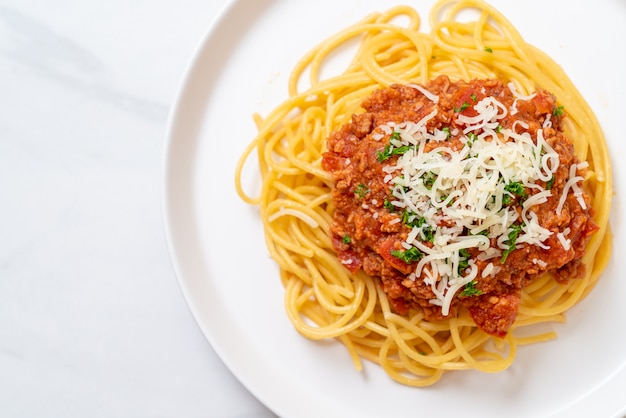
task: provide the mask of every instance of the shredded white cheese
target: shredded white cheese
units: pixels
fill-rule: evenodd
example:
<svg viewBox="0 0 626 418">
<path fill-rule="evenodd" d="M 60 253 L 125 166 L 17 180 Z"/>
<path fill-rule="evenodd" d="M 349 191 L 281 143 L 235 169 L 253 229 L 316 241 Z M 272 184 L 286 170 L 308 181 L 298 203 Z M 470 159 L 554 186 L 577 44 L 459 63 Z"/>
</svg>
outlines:
<svg viewBox="0 0 626 418">
<path fill-rule="evenodd" d="M 562 246 L 564 250 L 569 251 L 571 247 L 571 242 L 569 239 L 565 238 L 562 232 L 558 232 L 557 235 L 557 237 Z"/>
<path fill-rule="evenodd" d="M 530 95 L 525 96 L 518 93 L 514 83 L 510 81 L 507 85 L 512 93 L 514 95 L 515 99 L 511 107 L 511 115 L 514 115 L 518 113 L 517 107 L 517 103 L 519 99 L 524 101 L 531 100 L 535 95 L 534 93 Z"/>
<path fill-rule="evenodd" d="M 576 176 L 578 165 L 576 164 L 571 164 L 569 171 L 569 177 L 563 188 L 556 210 L 556 214 L 561 214 L 563 208 L 568 195 L 570 190 L 572 190 L 573 194 L 576 198 L 582 209 L 587 209 L 587 206 L 582 195 L 582 189 L 578 186 L 578 182 L 582 182 L 584 180 L 582 176 Z"/>
<path fill-rule="evenodd" d="M 571 248 L 571 239 L 567 238 L 571 231 L 569 227 L 567 227 L 561 232 L 557 232 L 557 237 L 562 246 L 564 250 L 569 251 Z"/>
<path fill-rule="evenodd" d="M 427 90 L 423 87 L 419 85 L 413 83 L 409 83 L 408 86 L 409 86 L 420 91 L 423 95 L 436 104 L 439 102 L 439 96 L 436 95 Z"/>
<path fill-rule="evenodd" d="M 428 142 L 445 140 L 451 132 L 437 130 L 429 131 L 426 127 L 428 121 L 437 115 L 436 109 L 418 122 L 388 123 L 380 128 L 389 135 L 397 131 L 392 147 L 410 147 L 394 163 L 382 167 L 386 174 L 384 181 L 391 187 L 393 199 L 390 203 L 399 211 L 410 213 L 409 222 L 421 219 L 421 225 L 413 226 L 403 245 L 405 249 L 416 247 L 424 254 L 409 277 L 414 281 L 420 276 L 436 296 L 430 303 L 441 307 L 443 315 L 448 315 L 454 294 L 479 275 L 475 259 L 467 258 L 467 250 L 474 248 L 480 251 L 477 260 L 487 260 L 499 257 L 513 249 L 511 238 L 514 233 L 517 245 L 524 243 L 549 248 L 544 242 L 553 233 L 541 226 L 532 208 L 546 202 L 552 193 L 540 185 L 552 178 L 559 165 L 559 155 L 545 140 L 541 129 L 532 137 L 525 122 L 515 123 L 511 129 L 503 129 L 498 123 L 514 109 L 508 109 L 494 97 L 486 97 L 474 105 L 475 116 L 456 115 L 456 123 L 459 127 L 465 146 L 458 150 L 440 146 L 426 152 L 423 146 Z M 533 191 L 523 203 L 521 215 L 506 203 L 521 189 L 526 193 Z M 582 178 L 571 175 L 563 194 L 570 190 L 576 195 L 580 189 L 576 183 Z M 490 262 L 480 273 L 481 277 L 496 275 L 501 268 Z M 529 100 L 534 96 L 521 96 L 511 84 L 510 87 L 517 100 Z M 421 243 L 429 230 L 432 235 L 432 248 Z M 421 88 L 415 87 L 431 100 L 437 100 Z M 498 248 L 490 248 L 490 240 L 495 238 Z M 401 222 L 399 216 L 390 223 Z"/>
</svg>

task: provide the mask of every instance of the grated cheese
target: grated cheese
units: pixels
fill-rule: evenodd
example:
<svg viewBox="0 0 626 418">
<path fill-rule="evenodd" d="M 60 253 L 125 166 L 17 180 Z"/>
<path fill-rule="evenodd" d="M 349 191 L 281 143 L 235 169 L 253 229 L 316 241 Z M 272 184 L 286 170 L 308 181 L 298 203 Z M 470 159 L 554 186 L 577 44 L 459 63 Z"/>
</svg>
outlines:
<svg viewBox="0 0 626 418">
<path fill-rule="evenodd" d="M 534 93 L 530 95 L 525 96 L 518 93 L 514 83 L 510 81 L 507 85 L 514 96 L 515 98 L 510 110 L 511 111 L 511 115 L 515 115 L 518 111 L 517 108 L 517 104 L 518 100 L 522 100 L 524 101 L 531 100 L 535 95 Z"/>
<path fill-rule="evenodd" d="M 571 242 L 569 239 L 565 238 L 564 234 L 562 232 L 558 232 L 557 235 L 557 237 L 559 241 L 564 249 L 564 250 L 569 251 L 571 247 Z"/>
<path fill-rule="evenodd" d="M 564 249 L 564 250 L 569 251 L 571 247 L 571 240 L 567 237 L 570 233 L 571 231 L 569 227 L 567 227 L 561 232 L 557 232 L 557 237 L 559 241 Z"/>
<path fill-rule="evenodd" d="M 587 208 L 586 204 L 582 195 L 582 190 L 577 183 L 584 180 L 582 176 L 576 176 L 576 173 L 578 166 L 577 164 L 571 164 L 569 171 L 569 177 L 563 188 L 556 210 L 556 214 L 561 214 L 563 208 L 568 195 L 570 190 L 572 190 L 573 194 L 576 198 L 582 209 L 586 209 Z"/>
<path fill-rule="evenodd" d="M 428 142 L 441 140 L 444 133 L 448 138 L 449 132 L 427 129 L 427 122 L 437 115 L 437 108 L 418 122 L 388 123 L 380 127 L 385 133 L 398 132 L 399 139 L 393 142 L 393 147 L 410 146 L 409 150 L 382 169 L 386 174 L 384 181 L 391 187 L 393 200 L 389 202 L 399 211 L 409 211 L 413 219 L 425 218 L 420 228 L 413 226 L 402 246 L 406 249 L 416 247 L 424 254 L 409 277 L 413 280 L 420 278 L 429 286 L 436 297 L 429 302 L 440 307 L 443 315 L 448 315 L 452 301 L 456 293 L 479 275 L 485 277 L 497 274 L 501 268 L 490 262 L 480 273 L 475 260 L 488 260 L 499 257 L 512 246 L 509 236 L 515 230 L 517 244 L 526 244 L 549 248 L 544 242 L 553 233 L 541 226 L 532 208 L 546 202 L 552 194 L 540 184 L 551 179 L 559 166 L 559 154 L 544 140 L 542 128 L 533 139 L 528 129 L 528 124 L 516 121 L 510 129 L 502 129 L 498 122 L 515 109 L 508 109 L 494 97 L 485 97 L 474 105 L 476 116 L 455 115 L 464 146 L 458 150 L 440 146 L 426 152 L 423 146 Z M 505 187 L 514 182 L 534 192 L 523 201 L 521 215 L 505 201 L 514 197 Z M 425 227 L 434 232 L 431 249 L 420 241 Z M 576 184 L 580 178 L 571 175 L 564 193 L 571 189 L 575 196 L 580 189 Z M 479 252 L 475 259 L 467 260 L 462 256 L 469 248 Z M 529 100 L 534 96 L 521 96 L 511 84 L 510 87 L 517 100 Z M 491 239 L 495 239 L 498 248 L 490 247 Z M 467 268 L 459 269 L 463 259 Z M 398 216 L 390 224 L 401 222 Z M 418 88 L 428 98 L 427 93 Z"/>
<path fill-rule="evenodd" d="M 426 97 L 431 101 L 436 104 L 439 102 L 439 96 L 436 95 L 427 90 L 423 87 L 419 85 L 412 83 L 410 83 L 407 85 L 419 91 Z"/>
</svg>

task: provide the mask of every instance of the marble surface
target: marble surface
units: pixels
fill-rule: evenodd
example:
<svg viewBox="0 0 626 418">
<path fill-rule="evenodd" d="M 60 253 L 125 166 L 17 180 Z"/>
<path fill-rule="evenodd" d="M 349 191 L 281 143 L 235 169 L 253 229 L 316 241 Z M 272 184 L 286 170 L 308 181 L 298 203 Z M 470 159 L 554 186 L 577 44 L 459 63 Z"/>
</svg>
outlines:
<svg viewBox="0 0 626 418">
<path fill-rule="evenodd" d="M 262 417 L 273 416 L 229 372 L 207 342 L 194 321 L 178 287 L 167 252 L 161 208 L 163 157 L 167 116 L 186 67 L 198 43 L 223 6 L 225 0 L 113 0 L 102 2 L 91 0 L 1 0 L 0 5 L 0 273 L 0 417 Z"/>
<path fill-rule="evenodd" d="M 200 331 L 179 289 L 168 253 L 162 214 L 163 166 L 168 115 L 195 49 L 228 0 L 0 0 L 0 417 L 184 417 L 248 418 L 273 417 L 273 413 L 250 394 L 225 366 Z M 590 98 L 608 109 L 606 118 L 619 118 L 618 106 L 605 105 L 601 94 Z M 606 83 L 619 78 L 618 69 L 609 67 Z M 588 75 L 575 65 L 568 66 L 581 80 Z M 605 50 L 599 47 L 593 50 L 601 57 Z M 615 33 L 622 28 L 607 28 L 607 33 Z"/>
</svg>

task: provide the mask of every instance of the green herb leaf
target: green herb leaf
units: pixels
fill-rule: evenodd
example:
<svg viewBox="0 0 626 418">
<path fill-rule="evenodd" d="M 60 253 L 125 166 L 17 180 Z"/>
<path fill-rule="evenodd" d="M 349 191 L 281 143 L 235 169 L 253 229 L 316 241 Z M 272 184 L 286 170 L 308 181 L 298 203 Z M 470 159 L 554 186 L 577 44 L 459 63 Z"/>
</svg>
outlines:
<svg viewBox="0 0 626 418">
<path fill-rule="evenodd" d="M 518 197 L 523 200 L 526 199 L 527 195 L 524 186 L 521 182 L 511 182 L 504 186 L 504 190 Z M 510 204 L 510 195 L 503 195 L 503 204 Z"/>
<path fill-rule="evenodd" d="M 466 144 L 467 146 L 471 146 L 477 139 L 477 135 L 475 133 L 471 132 L 467 134 L 468 141 L 467 139 Z"/>
<path fill-rule="evenodd" d="M 516 241 L 520 232 L 522 231 L 522 226 L 519 224 L 513 224 L 510 228 L 508 235 L 508 240 L 504 242 L 508 247 L 503 253 L 501 260 L 501 263 L 504 264 L 509 254 L 515 249 L 516 245 Z"/>
<path fill-rule="evenodd" d="M 488 47 L 487 48 L 486 46 L 485 51 L 489 53 L 493 53 L 493 52 L 492 48 Z"/>
<path fill-rule="evenodd" d="M 392 155 L 402 155 L 409 151 L 409 150 L 413 148 L 412 146 L 407 145 L 396 148 L 395 147 L 392 151 Z"/>
<path fill-rule="evenodd" d="M 550 190 L 552 187 L 555 180 L 554 174 L 546 183 L 546 190 Z"/>
<path fill-rule="evenodd" d="M 446 204 L 447 207 L 451 207 L 455 202 L 455 199 L 453 198 L 448 199 L 450 195 L 442 195 L 441 198 L 441 202 L 448 200 L 448 201 Z"/>
<path fill-rule="evenodd" d="M 422 180 L 424 185 L 427 190 L 431 190 L 437 178 L 438 177 L 436 173 L 432 172 L 428 172 L 423 175 Z"/>
<path fill-rule="evenodd" d="M 419 221 L 424 218 L 419 218 L 416 216 L 418 215 L 413 212 L 407 209 L 405 209 L 402 214 L 401 217 L 401 222 L 405 225 L 409 227 L 416 227 L 420 226 Z"/>
<path fill-rule="evenodd" d="M 345 244 L 349 244 L 351 243 L 351 239 L 348 235 L 344 235 L 342 238 L 342 242 Z"/>
<path fill-rule="evenodd" d="M 391 203 L 391 201 L 386 198 L 385 199 L 383 205 L 385 209 L 386 209 L 390 212 L 394 212 L 396 211 L 396 207 Z"/>
<path fill-rule="evenodd" d="M 434 243 L 435 229 L 428 225 L 428 226 L 422 228 L 422 233 L 424 237 L 425 241 L 429 242 Z"/>
<path fill-rule="evenodd" d="M 454 110 L 455 113 L 459 113 L 463 111 L 469 107 L 470 106 L 467 102 L 463 102 L 463 104 L 458 108 L 455 107 Z"/>
<path fill-rule="evenodd" d="M 468 250 L 464 248 L 459 250 L 459 257 L 460 255 L 458 268 L 457 270 L 459 275 L 463 275 L 462 274 L 465 270 L 465 269 L 469 267 L 469 260 L 471 256 Z"/>
<path fill-rule="evenodd" d="M 361 199 L 367 194 L 371 191 L 370 190 L 365 184 L 361 183 L 362 184 L 358 184 L 354 190 L 354 192 L 357 196 L 360 200 Z"/>
<path fill-rule="evenodd" d="M 511 182 L 506 185 L 504 189 L 508 192 L 509 192 L 517 196 L 525 196 L 526 194 L 524 186 L 521 182 Z"/>
<path fill-rule="evenodd" d="M 417 228 L 421 228 L 421 232 L 423 237 L 425 241 L 430 242 L 434 242 L 435 229 L 429 225 L 427 225 L 426 218 L 422 216 L 423 217 L 418 217 L 415 213 L 409 210 L 405 209 L 401 216 L 401 222 L 406 226 L 410 228 L 416 227 Z"/>
<path fill-rule="evenodd" d="M 403 261 L 408 264 L 418 261 L 425 255 L 415 247 L 413 247 L 405 251 L 397 250 L 392 250 L 391 255 L 402 260 Z"/>
<path fill-rule="evenodd" d="M 552 113 L 554 115 L 552 116 L 558 117 L 562 116 L 564 113 L 564 107 L 561 105 L 554 109 Z"/>
<path fill-rule="evenodd" d="M 391 146 L 387 146 L 382 150 L 384 151 L 377 151 L 376 156 L 378 162 L 383 162 L 390 158 L 392 154 L 391 152 L 393 147 Z"/>
<path fill-rule="evenodd" d="M 402 155 L 415 147 L 406 145 L 404 146 L 396 147 L 391 143 L 387 146 L 381 151 L 377 151 L 376 157 L 379 162 L 383 162 L 395 155 Z M 393 140 L 400 140 L 400 132 L 394 131 L 390 137 L 390 141 Z"/>
<path fill-rule="evenodd" d="M 473 101 L 476 101 L 477 99 L 477 98 L 476 94 L 472 93 L 471 96 L 470 96 Z"/>
<path fill-rule="evenodd" d="M 459 295 L 461 297 L 465 297 L 478 296 L 482 294 L 483 292 L 479 289 L 475 288 L 477 283 L 475 280 L 466 284 L 463 290 Z"/>
</svg>

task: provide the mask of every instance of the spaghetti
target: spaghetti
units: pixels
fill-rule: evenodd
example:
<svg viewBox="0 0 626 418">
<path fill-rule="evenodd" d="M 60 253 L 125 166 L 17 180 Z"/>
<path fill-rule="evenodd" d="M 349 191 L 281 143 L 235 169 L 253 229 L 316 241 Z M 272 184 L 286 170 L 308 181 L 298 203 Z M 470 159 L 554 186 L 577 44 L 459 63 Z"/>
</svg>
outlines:
<svg viewBox="0 0 626 418">
<path fill-rule="evenodd" d="M 508 20 L 488 4 L 478 0 L 441 0 L 430 11 L 430 33 L 420 32 L 420 15 L 410 7 L 396 7 L 382 13 L 373 14 L 324 41 L 305 55 L 294 68 L 289 81 L 289 97 L 263 119 L 255 115 L 259 133 L 243 153 L 236 171 L 237 192 L 246 203 L 259 206 L 269 252 L 280 268 L 280 276 L 285 289 L 285 310 L 297 330 L 309 339 L 338 338 L 349 351 L 358 370 L 363 358 L 379 364 L 396 381 L 413 386 L 428 386 L 439 380 L 445 371 L 471 369 L 494 373 L 506 369 L 514 360 L 518 346 L 555 338 L 555 332 L 537 332 L 535 324 L 564 321 L 564 312 L 584 298 L 594 286 L 610 257 L 611 238 L 608 223 L 612 189 L 611 171 L 607 147 L 600 127 L 590 108 L 560 67 L 544 53 L 525 42 Z M 583 276 L 574 280 L 560 280 L 551 272 L 536 277 L 522 289 L 516 321 L 498 339 L 478 326 L 467 308 L 462 306 L 453 314 L 427 318 L 423 309 L 416 308 L 400 313 L 381 284 L 380 278 L 366 274 L 362 269 L 349 269 L 340 260 L 331 231 L 337 206 L 333 196 L 336 184 L 333 174 L 322 167 L 329 136 L 351 122 L 353 114 L 363 114 L 362 103 L 375 92 L 393 85 L 412 85 L 427 97 L 430 93 L 422 87 L 443 75 L 454 82 L 481 79 L 496 79 L 509 86 L 516 97 L 527 98 L 538 88 L 554 93 L 560 109 L 566 109 L 568 117 L 562 118 L 562 130 L 572 143 L 577 160 L 585 163 L 571 177 L 584 172 L 580 182 L 587 196 L 597 230 L 588 239 L 581 261 L 586 267 Z M 241 187 L 242 168 L 254 150 L 258 153 L 258 162 L 263 181 L 260 195 L 252 199 Z M 320 72 L 332 54 L 357 40 L 358 47 L 347 69 L 338 75 L 322 79 Z M 473 11 L 478 18 L 472 21 L 461 20 L 467 11 Z M 557 239 L 565 246 L 569 244 L 561 233 Z M 300 89 L 307 76 L 309 86 Z"/>
</svg>

